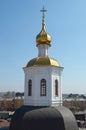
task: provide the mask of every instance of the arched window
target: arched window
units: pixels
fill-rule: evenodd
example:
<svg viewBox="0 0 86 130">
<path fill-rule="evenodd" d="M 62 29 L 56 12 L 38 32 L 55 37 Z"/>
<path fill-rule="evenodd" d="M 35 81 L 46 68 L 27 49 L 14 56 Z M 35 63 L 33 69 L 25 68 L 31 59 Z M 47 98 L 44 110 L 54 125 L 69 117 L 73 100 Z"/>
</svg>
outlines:
<svg viewBox="0 0 86 130">
<path fill-rule="evenodd" d="M 46 96 L 46 80 L 44 79 L 43 78 L 40 82 L 40 95 L 42 96 Z"/>
<path fill-rule="evenodd" d="M 58 96 L 58 80 L 56 78 L 55 83 L 55 96 Z"/>
<path fill-rule="evenodd" d="M 31 78 L 28 82 L 28 96 L 32 96 L 32 81 Z"/>
</svg>

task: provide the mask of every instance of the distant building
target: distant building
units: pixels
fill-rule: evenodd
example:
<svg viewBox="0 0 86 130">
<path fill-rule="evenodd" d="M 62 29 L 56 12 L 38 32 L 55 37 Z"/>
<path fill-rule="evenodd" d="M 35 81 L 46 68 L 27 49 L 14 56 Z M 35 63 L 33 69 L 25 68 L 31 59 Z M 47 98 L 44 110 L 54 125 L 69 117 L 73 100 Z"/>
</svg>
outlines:
<svg viewBox="0 0 86 130">
<path fill-rule="evenodd" d="M 74 111 L 72 112 L 83 111 L 86 109 L 86 99 L 85 95 L 73 94 L 66 94 L 68 95 L 63 95 L 64 99 L 63 97 L 63 105 L 71 109 L 72 110 Z M 70 95 L 71 95 L 71 96 L 70 97 Z"/>
</svg>

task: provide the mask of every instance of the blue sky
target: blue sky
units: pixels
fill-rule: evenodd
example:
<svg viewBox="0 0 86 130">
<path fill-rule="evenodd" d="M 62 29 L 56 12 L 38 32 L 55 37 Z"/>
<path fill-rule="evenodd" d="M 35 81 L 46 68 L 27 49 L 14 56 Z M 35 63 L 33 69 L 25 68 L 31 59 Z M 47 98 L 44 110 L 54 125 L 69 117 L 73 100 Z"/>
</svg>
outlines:
<svg viewBox="0 0 86 130">
<path fill-rule="evenodd" d="M 49 50 L 49 56 L 53 58 L 57 59 L 64 68 L 63 72 L 62 77 L 63 88 L 62 89 L 63 93 L 75 93 L 86 94 L 86 0 L 33 0 L 0 0 L 0 90 L 1 92 L 6 91 L 24 91 L 24 73 L 22 68 L 26 66 L 27 62 L 31 59 L 38 56 L 38 51 L 36 47 L 36 36 L 41 30 L 41 21 L 42 15 L 39 10 L 43 8 L 43 4 L 48 11 L 45 15 L 46 29 L 49 34 L 51 34 L 52 38 L 52 45 L 50 49 Z"/>
</svg>

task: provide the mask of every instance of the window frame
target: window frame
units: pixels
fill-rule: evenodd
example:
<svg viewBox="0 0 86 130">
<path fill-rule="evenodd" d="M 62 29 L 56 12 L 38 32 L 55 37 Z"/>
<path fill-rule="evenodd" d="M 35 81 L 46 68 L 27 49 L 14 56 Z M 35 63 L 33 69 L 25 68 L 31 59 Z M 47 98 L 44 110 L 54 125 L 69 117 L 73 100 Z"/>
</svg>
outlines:
<svg viewBox="0 0 86 130">
<path fill-rule="evenodd" d="M 40 96 L 46 96 L 46 79 L 41 79 L 40 84 Z"/>
</svg>

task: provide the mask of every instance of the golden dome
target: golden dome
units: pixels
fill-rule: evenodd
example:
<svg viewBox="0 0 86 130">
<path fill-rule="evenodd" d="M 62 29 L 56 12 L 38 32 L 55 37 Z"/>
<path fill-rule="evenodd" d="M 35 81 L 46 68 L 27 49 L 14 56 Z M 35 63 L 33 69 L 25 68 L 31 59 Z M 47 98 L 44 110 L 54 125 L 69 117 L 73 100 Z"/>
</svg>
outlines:
<svg viewBox="0 0 86 130">
<path fill-rule="evenodd" d="M 40 33 L 38 34 L 36 38 L 37 46 L 41 44 L 46 44 L 50 46 L 51 46 L 50 41 L 51 43 L 51 36 L 46 32 L 44 18 L 44 12 L 46 12 L 46 10 L 44 8 L 43 6 L 43 9 L 40 11 L 43 12 L 42 23 L 42 29 Z"/>
<path fill-rule="evenodd" d="M 61 67 L 59 63 L 59 62 L 52 58 L 46 57 L 39 57 L 35 58 L 31 60 L 27 63 L 26 67 L 39 66 L 52 66 Z"/>
<path fill-rule="evenodd" d="M 46 44 L 50 46 L 51 46 L 50 41 L 51 43 L 51 37 L 45 30 L 45 28 L 42 28 L 41 32 L 38 34 L 36 38 L 37 46 L 41 44 Z"/>
</svg>

